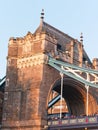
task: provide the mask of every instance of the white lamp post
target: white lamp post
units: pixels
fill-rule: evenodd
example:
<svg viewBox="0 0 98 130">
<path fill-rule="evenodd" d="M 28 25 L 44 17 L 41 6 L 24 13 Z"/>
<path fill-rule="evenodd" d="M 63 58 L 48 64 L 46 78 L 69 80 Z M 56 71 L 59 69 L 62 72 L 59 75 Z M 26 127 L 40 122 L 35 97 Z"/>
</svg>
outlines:
<svg viewBox="0 0 98 130">
<path fill-rule="evenodd" d="M 63 73 L 60 73 L 61 77 L 61 94 L 60 107 L 60 120 L 62 117 L 62 104 L 63 92 Z M 62 68 L 63 70 L 63 65 Z"/>
</svg>

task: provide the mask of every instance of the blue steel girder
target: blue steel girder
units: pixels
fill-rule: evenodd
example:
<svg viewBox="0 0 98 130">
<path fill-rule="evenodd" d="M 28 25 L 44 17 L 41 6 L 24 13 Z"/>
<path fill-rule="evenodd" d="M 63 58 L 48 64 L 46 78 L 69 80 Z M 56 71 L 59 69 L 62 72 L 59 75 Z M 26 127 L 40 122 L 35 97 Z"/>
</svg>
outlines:
<svg viewBox="0 0 98 130">
<path fill-rule="evenodd" d="M 98 83 L 97 85 L 98 79 L 98 71 L 96 70 L 91 69 L 77 66 L 75 65 L 63 62 L 64 61 L 57 60 L 49 56 L 48 60 L 48 64 L 57 70 L 61 73 L 66 75 L 72 78 L 81 82 L 85 84 L 85 86 L 89 86 L 93 87 L 98 88 Z M 80 75 L 78 74 L 82 72 L 85 73 L 87 75 L 87 79 L 86 79 Z M 90 75 L 94 77 L 94 79 L 97 79 L 94 81 L 90 81 Z"/>
<path fill-rule="evenodd" d="M 6 79 L 6 76 L 4 76 L 0 81 L 0 88 L 5 81 Z"/>
<path fill-rule="evenodd" d="M 58 95 L 52 99 L 48 104 L 48 109 L 54 105 L 55 103 L 61 99 L 61 95 Z"/>
</svg>

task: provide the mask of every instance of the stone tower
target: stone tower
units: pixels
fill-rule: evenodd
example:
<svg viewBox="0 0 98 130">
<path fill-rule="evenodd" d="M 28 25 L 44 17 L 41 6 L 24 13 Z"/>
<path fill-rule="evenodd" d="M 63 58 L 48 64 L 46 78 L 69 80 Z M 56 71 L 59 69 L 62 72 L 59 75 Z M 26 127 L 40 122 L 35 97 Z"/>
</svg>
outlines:
<svg viewBox="0 0 98 130">
<path fill-rule="evenodd" d="M 6 84 L 4 96 L 3 118 L 2 119 L 2 130 L 40 130 L 44 129 L 47 124 L 47 108 L 49 93 L 56 82 L 58 80 L 60 80 L 60 76 L 59 72 L 47 65 L 47 54 L 52 56 L 58 59 L 58 58 L 66 62 L 67 62 L 80 66 L 85 66 L 85 61 L 88 61 L 88 65 L 92 65 L 90 60 L 87 55 L 83 47 L 82 43 L 55 28 L 43 21 L 43 17 L 42 16 L 40 24 L 36 31 L 32 34 L 31 32 L 28 32 L 26 36 L 22 38 L 10 38 L 8 48 L 7 65 L 6 80 Z M 79 93 L 82 93 L 83 97 L 83 99 L 79 99 L 79 103 L 82 100 L 80 105 L 79 108 L 84 107 L 85 103 L 82 105 L 85 99 L 85 95 L 86 94 L 81 91 L 82 87 L 80 90 L 78 88 Z M 77 83 L 73 84 L 74 81 L 65 77 L 68 85 L 68 82 L 71 81 L 70 84 L 77 88 L 76 84 Z M 79 95 L 78 93 L 78 99 L 81 95 L 82 94 Z M 75 95 L 75 91 L 73 90 L 74 95 Z M 74 109 L 73 114 L 75 111 Z M 69 103 L 72 104 L 72 102 Z"/>
</svg>

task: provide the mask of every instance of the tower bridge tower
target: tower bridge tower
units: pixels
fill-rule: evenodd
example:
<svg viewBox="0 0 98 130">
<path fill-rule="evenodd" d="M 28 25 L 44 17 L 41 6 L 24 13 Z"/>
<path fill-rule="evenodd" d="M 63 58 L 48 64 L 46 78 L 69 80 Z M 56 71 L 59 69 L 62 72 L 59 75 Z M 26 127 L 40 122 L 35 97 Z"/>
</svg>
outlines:
<svg viewBox="0 0 98 130">
<path fill-rule="evenodd" d="M 47 115 L 51 108 L 48 109 L 48 103 L 51 98 L 51 92 L 55 92 L 60 95 L 60 85 L 61 85 L 60 81 L 61 77 L 58 71 L 47 64 L 47 55 L 48 55 L 65 62 L 66 63 L 70 63 L 81 67 L 98 69 L 98 60 L 94 58 L 93 64 L 90 60 L 88 56 L 83 47 L 83 43 L 62 32 L 54 27 L 44 22 L 44 17 L 41 17 L 41 21 L 39 26 L 34 33 L 28 32 L 27 35 L 21 38 L 10 38 L 8 47 L 7 66 L 6 79 L 6 83 L 4 97 L 4 102 L 2 122 L 2 130 L 41 130 L 46 128 L 47 124 Z M 73 115 L 77 115 L 86 114 L 86 90 L 84 84 L 65 75 L 64 77 L 63 96 L 65 102 L 66 102 L 68 109 Z M 98 94 L 96 88 L 90 88 L 89 97 L 89 108 L 88 113 L 91 114 L 95 113 L 98 109 L 97 100 Z M 85 73 L 81 76 L 85 77 Z"/>
</svg>

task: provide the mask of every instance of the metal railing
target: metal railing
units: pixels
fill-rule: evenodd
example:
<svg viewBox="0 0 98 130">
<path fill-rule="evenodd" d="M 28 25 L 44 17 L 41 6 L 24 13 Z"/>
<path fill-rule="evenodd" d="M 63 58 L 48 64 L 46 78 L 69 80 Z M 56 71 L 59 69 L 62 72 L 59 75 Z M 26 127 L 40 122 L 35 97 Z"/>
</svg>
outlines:
<svg viewBox="0 0 98 130">
<path fill-rule="evenodd" d="M 70 127 L 68 128 L 74 127 L 75 128 L 80 127 L 78 128 L 85 127 L 83 128 L 88 127 L 98 127 L 98 115 L 93 115 L 95 116 L 85 116 L 75 117 L 71 117 L 59 119 L 52 119 L 48 120 L 48 124 L 49 128 L 60 128 L 61 127 L 66 128 Z"/>
</svg>

